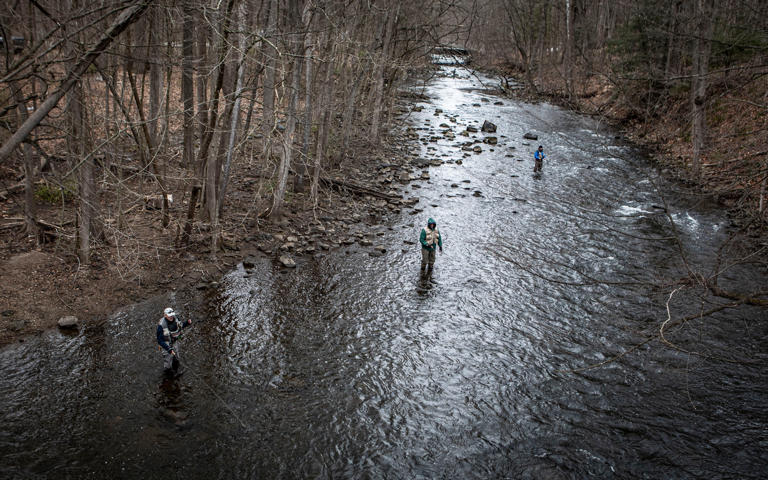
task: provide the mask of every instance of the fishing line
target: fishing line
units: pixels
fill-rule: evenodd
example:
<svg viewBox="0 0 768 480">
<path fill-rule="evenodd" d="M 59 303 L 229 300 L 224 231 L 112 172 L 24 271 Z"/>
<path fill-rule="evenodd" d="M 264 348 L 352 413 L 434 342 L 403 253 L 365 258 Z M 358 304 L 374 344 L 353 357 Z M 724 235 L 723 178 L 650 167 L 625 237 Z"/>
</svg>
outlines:
<svg viewBox="0 0 768 480">
<path fill-rule="evenodd" d="M 174 355 L 179 364 L 183 366 L 185 370 L 189 370 L 192 375 L 207 387 L 219 401 L 223 405 L 224 405 L 233 417 L 240 423 L 242 427 L 248 430 L 248 427 L 236 413 L 222 397 L 218 395 L 214 388 L 207 383 L 202 377 L 195 373 L 194 369 L 192 369 L 186 361 L 181 361 L 178 356 Z"/>
<path fill-rule="evenodd" d="M 246 431 L 253 431 L 241 418 L 227 402 L 218 394 L 216 390 L 191 368 L 189 362 L 183 361 L 177 356 L 176 358 L 180 366 L 183 366 L 185 372 L 188 369 L 193 376 L 207 387 L 215 397 L 239 423 Z M 271 453 L 272 457 L 282 466 L 282 462 L 279 461 L 280 457 L 269 442 L 265 441 L 260 442 L 267 447 Z M 203 338 L 198 336 L 193 343 L 189 344 L 188 347 L 199 346 Z M 188 334 L 182 333 L 178 340 L 185 339 Z M 199 321 L 193 324 L 199 324 Z"/>
</svg>

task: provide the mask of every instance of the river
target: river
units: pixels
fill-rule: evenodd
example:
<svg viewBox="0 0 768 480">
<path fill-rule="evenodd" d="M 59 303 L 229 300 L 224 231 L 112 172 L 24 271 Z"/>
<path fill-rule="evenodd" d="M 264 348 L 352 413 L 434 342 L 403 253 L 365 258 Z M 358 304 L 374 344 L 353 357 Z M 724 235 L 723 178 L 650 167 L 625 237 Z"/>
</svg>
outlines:
<svg viewBox="0 0 768 480">
<path fill-rule="evenodd" d="M 543 103 L 534 105 L 495 97 L 485 88 L 490 80 L 447 67 L 423 91 L 430 99 L 404 121 L 423 137 L 422 158 L 447 162 L 406 187 L 406 196 L 419 196 L 418 207 L 360 226 L 388 251 L 381 257 L 370 256 L 368 247 L 351 245 L 299 263 L 289 271 L 264 258 L 249 275 L 241 267 L 227 274 L 214 291 L 176 291 L 118 311 L 104 323 L 70 334 L 53 330 L 0 349 L 0 478 L 366 478 L 383 479 L 456 478 L 572 479 L 591 478 L 763 478 L 768 470 L 768 349 L 765 311 L 748 307 L 727 310 L 669 331 L 667 337 L 686 349 L 750 363 L 738 363 L 692 355 L 651 340 L 626 355 L 593 369 L 573 370 L 604 362 L 653 336 L 667 317 L 666 303 L 684 269 L 663 208 L 666 201 L 690 263 L 707 264 L 730 231 L 729 221 L 716 206 L 683 195 L 675 185 L 660 178 L 647 159 L 598 121 Z M 177 379 L 164 378 L 153 330 L 163 307 L 170 305 L 195 322 L 182 343 L 186 372 Z M 445 247 L 431 275 L 420 275 L 418 234 L 427 217 L 436 218 Z M 746 289 L 766 283 L 764 266 L 733 266 L 721 282 Z M 497 124 L 498 144 L 478 143 L 483 152 L 465 152 L 459 143 L 489 136 L 481 132 L 459 135 L 468 124 L 479 128 L 485 119 Z M 668 302 L 675 319 L 703 308 L 699 298 L 680 290 Z M 548 157 L 541 176 L 532 176 L 532 151 L 541 143 Z M 522 139 L 526 131 L 540 136 L 535 142 Z M 451 128 L 455 140 L 442 135 Z"/>
</svg>

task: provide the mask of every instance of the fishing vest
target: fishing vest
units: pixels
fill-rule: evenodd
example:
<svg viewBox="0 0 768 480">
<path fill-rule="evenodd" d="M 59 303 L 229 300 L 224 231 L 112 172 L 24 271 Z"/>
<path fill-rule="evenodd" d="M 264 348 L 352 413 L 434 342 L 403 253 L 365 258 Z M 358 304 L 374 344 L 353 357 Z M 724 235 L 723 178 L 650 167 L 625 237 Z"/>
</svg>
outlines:
<svg viewBox="0 0 768 480">
<path fill-rule="evenodd" d="M 169 322 L 173 324 L 171 325 L 169 324 L 164 316 L 159 322 L 159 326 L 162 328 L 164 337 L 166 342 L 170 343 L 178 338 L 181 333 L 182 329 L 178 319 L 173 322 Z"/>
<path fill-rule="evenodd" d="M 439 239 L 439 231 L 436 226 L 435 229 L 431 231 L 428 227 L 424 229 L 426 233 L 425 240 L 428 246 L 433 246 L 437 244 Z"/>
</svg>

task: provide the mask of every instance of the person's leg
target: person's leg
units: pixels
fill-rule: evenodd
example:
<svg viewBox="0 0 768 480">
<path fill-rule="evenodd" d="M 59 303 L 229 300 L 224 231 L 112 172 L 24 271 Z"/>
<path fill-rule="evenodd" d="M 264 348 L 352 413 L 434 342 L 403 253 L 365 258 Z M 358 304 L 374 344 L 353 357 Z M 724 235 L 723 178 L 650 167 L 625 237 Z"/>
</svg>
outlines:
<svg viewBox="0 0 768 480">
<path fill-rule="evenodd" d="M 171 370 L 173 366 L 173 360 L 174 360 L 173 356 L 166 351 L 167 350 L 162 350 L 163 360 L 164 360 L 163 365 L 165 370 Z"/>
<path fill-rule="evenodd" d="M 421 268 L 423 271 L 426 267 L 428 262 L 429 254 L 429 250 L 422 247 L 421 251 L 422 255 L 421 264 Z"/>
<path fill-rule="evenodd" d="M 175 353 L 177 355 L 173 357 L 172 366 L 173 370 L 178 370 L 179 366 L 180 350 L 180 345 L 178 342 L 173 344 L 173 349 Z"/>
<path fill-rule="evenodd" d="M 434 267 L 436 253 L 436 249 L 432 250 L 429 250 L 428 261 L 428 269 L 430 270 Z"/>
</svg>

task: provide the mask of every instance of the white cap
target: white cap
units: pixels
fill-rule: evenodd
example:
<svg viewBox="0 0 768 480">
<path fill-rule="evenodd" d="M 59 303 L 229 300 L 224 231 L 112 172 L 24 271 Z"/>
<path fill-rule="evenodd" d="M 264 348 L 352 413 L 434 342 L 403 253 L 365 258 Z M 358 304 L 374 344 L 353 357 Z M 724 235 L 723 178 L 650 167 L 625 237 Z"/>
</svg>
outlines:
<svg viewBox="0 0 768 480">
<path fill-rule="evenodd" d="M 164 315 L 171 316 L 175 316 L 176 314 L 172 308 L 169 307 L 164 309 Z"/>
</svg>

